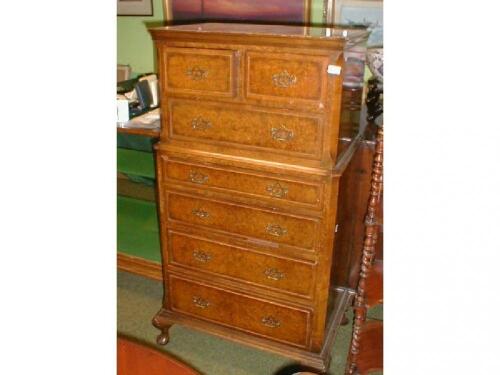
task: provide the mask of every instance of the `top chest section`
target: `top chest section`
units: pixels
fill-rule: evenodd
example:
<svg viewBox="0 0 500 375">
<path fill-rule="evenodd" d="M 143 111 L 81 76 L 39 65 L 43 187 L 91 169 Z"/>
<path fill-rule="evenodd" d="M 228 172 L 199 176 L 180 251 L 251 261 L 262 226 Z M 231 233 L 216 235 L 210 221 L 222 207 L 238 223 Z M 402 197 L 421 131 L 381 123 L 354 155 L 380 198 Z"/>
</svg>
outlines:
<svg viewBox="0 0 500 375">
<path fill-rule="evenodd" d="M 166 99 L 174 97 L 243 104 L 255 106 L 295 110 L 299 107 L 303 112 L 322 113 L 330 111 L 334 93 L 340 89 L 342 84 L 338 74 L 331 72 L 342 64 L 342 51 L 270 46 L 262 44 L 237 45 L 239 44 L 212 42 L 208 39 L 202 43 L 184 42 L 180 40 L 157 43 L 162 98 Z"/>
</svg>

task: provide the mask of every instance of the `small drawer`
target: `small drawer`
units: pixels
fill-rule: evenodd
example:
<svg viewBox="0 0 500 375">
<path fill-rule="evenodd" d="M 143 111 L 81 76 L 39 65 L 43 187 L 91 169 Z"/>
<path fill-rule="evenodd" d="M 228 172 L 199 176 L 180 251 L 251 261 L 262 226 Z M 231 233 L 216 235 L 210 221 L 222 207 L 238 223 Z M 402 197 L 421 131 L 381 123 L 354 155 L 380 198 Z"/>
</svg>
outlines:
<svg viewBox="0 0 500 375">
<path fill-rule="evenodd" d="M 311 296 L 314 282 L 314 264 L 302 261 L 268 255 L 242 248 L 176 232 L 169 232 L 168 240 L 170 263 L 229 277 L 273 288 L 282 291 L 286 291 L 303 296 Z"/>
<path fill-rule="evenodd" d="M 328 57 L 287 54 L 274 54 L 255 52 L 248 52 L 246 63 L 247 80 L 246 93 L 246 98 L 261 100 L 264 106 L 267 102 L 276 102 L 293 104 L 297 100 L 316 105 L 317 109 L 323 109 L 325 104 L 327 76 Z"/>
<path fill-rule="evenodd" d="M 195 144 L 201 142 L 251 149 L 263 149 L 284 154 L 318 159 L 322 151 L 322 121 L 320 116 L 293 115 L 274 110 L 250 110 L 245 107 L 234 105 L 213 104 L 183 100 L 171 100 L 169 103 L 170 137 L 191 141 Z"/>
<path fill-rule="evenodd" d="M 234 95 L 233 74 L 233 52 L 226 50 L 194 49 L 185 48 L 164 48 L 162 57 L 164 70 L 162 76 L 163 82 L 162 86 L 164 94 L 171 93 L 182 93 L 194 95 L 204 95 L 221 96 L 225 97 Z"/>
<path fill-rule="evenodd" d="M 168 179 L 174 181 L 183 182 L 195 186 L 212 188 L 231 193 L 237 192 L 269 199 L 282 201 L 299 203 L 318 208 L 321 201 L 321 184 L 306 183 L 269 177 L 252 172 L 246 173 L 240 172 L 197 164 L 178 161 L 173 161 L 163 157 L 161 160 L 161 166 L 163 170 L 163 174 Z"/>
<path fill-rule="evenodd" d="M 274 243 L 280 243 L 311 250 L 315 248 L 319 224 L 318 220 L 271 212 L 246 206 L 202 199 L 168 192 L 168 211 L 170 219 L 190 224 L 199 225 L 235 234 L 252 237 Z"/>
<path fill-rule="evenodd" d="M 270 338 L 300 347 L 306 347 L 307 343 L 308 326 L 310 319 L 310 311 L 287 306 L 207 285 L 170 275 L 168 283 L 169 291 L 169 302 L 172 310 L 199 318 L 235 328 L 253 334 Z"/>
</svg>

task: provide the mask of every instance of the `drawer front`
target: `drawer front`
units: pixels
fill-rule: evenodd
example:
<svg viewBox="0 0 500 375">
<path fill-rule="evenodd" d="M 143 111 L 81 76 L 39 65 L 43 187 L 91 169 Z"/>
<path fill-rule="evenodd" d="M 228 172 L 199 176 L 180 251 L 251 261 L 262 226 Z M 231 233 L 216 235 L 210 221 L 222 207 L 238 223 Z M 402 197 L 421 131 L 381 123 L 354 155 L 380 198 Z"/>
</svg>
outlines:
<svg viewBox="0 0 500 375">
<path fill-rule="evenodd" d="M 179 137 L 196 142 L 200 141 L 212 143 L 232 144 L 237 147 L 261 148 L 284 153 L 317 158 L 321 155 L 322 147 L 322 129 L 320 117 L 291 115 L 275 112 L 243 109 L 242 107 L 176 100 L 170 102 L 169 108 L 170 124 L 170 136 L 174 138 Z"/>
<path fill-rule="evenodd" d="M 302 347 L 306 347 L 308 326 L 310 314 L 308 310 L 302 310 L 282 305 L 205 285 L 183 279 L 170 275 L 169 280 L 171 310 L 180 312 L 203 319 L 240 329 L 244 331 Z"/>
<path fill-rule="evenodd" d="M 181 93 L 199 95 L 234 96 L 233 73 L 233 51 L 218 50 L 179 48 L 163 48 L 164 71 L 163 78 L 163 86 L 164 93 Z"/>
<path fill-rule="evenodd" d="M 298 182 L 273 178 L 254 174 L 250 174 L 232 171 L 224 169 L 213 168 L 198 164 L 173 161 L 163 158 L 162 161 L 163 174 L 168 179 L 187 183 L 196 186 L 200 186 L 245 193 L 254 196 L 270 198 L 274 200 L 280 200 L 301 203 L 317 207 L 321 200 L 321 184 L 309 184 Z"/>
<path fill-rule="evenodd" d="M 168 193 L 168 218 L 191 224 L 199 225 L 241 235 L 308 249 L 314 249 L 318 224 L 316 220 L 285 215 L 239 205 L 212 201 L 193 197 Z"/>
<path fill-rule="evenodd" d="M 314 265 L 310 263 L 258 253 L 250 250 L 170 231 L 168 240 L 170 263 L 218 274 L 290 292 L 304 296 L 311 296 L 314 273 Z"/>
<path fill-rule="evenodd" d="M 273 101 L 286 102 L 292 104 L 296 100 L 315 102 L 319 108 L 323 108 L 325 100 L 328 57 L 319 57 L 289 54 L 265 54 L 257 52 L 247 52 L 247 81 L 246 94 L 247 98 L 262 99 Z"/>
</svg>

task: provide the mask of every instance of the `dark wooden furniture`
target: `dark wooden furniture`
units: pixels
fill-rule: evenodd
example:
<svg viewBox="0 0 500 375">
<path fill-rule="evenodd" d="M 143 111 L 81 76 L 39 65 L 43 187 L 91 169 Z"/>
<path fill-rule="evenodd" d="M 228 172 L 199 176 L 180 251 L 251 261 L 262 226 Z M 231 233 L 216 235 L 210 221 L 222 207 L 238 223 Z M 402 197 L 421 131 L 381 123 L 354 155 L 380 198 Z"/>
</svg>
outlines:
<svg viewBox="0 0 500 375">
<path fill-rule="evenodd" d="M 157 170 L 165 295 L 162 308 L 152 322 L 162 331 L 157 343 L 167 344 L 169 326 L 177 323 L 285 355 L 323 371 L 329 367 L 329 355 L 337 327 L 355 292 L 349 288 L 349 274 L 356 257 L 351 257 L 358 189 L 355 182 L 356 170 L 352 165 L 362 136 L 361 132 L 345 140 L 339 139 L 342 86 L 343 51 L 366 37 L 365 31 L 286 26 L 231 24 L 197 24 L 150 29 L 157 47 L 161 97 L 162 128 L 157 151 Z"/>
<path fill-rule="evenodd" d="M 123 336 L 119 335 L 117 341 L 117 375 L 199 375 L 199 373 L 188 366 L 173 358 L 166 353 L 161 352 L 147 345 Z"/>
<path fill-rule="evenodd" d="M 376 143 L 373 161 L 370 194 L 365 221 L 365 232 L 360 273 L 354 305 L 354 318 L 352 339 L 346 369 L 346 374 L 351 375 L 366 374 L 371 371 L 383 369 L 383 321 L 367 319 L 368 308 L 383 303 L 383 266 L 381 242 L 379 238 L 382 233 L 382 221 L 383 159 L 383 126 L 376 126 Z M 376 82 L 372 80 L 369 85 L 369 93 L 367 97 L 368 111 L 368 121 L 372 126 L 375 120 L 382 112 L 382 105 L 379 99 L 381 93 Z"/>
</svg>

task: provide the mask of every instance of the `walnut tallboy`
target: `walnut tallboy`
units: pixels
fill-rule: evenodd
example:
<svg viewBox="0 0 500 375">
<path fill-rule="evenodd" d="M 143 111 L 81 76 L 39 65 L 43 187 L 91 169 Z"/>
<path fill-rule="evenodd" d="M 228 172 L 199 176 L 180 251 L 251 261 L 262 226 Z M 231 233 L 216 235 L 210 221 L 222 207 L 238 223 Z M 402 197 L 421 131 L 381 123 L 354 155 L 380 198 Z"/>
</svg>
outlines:
<svg viewBox="0 0 500 375">
<path fill-rule="evenodd" d="M 367 38 L 364 31 L 301 27 L 213 23 L 156 28 L 150 30 L 157 47 L 161 97 L 162 125 L 160 141 L 157 147 L 157 169 L 165 295 L 162 308 L 152 321 L 163 333 L 157 338 L 160 345 L 168 342 L 168 327 L 177 323 L 285 355 L 324 371 L 327 367 L 335 330 L 354 292 L 348 288 L 350 256 L 348 236 L 353 227 L 349 215 L 350 189 L 342 182 L 361 135 L 354 136 L 346 145 L 339 140 L 342 85 L 343 50 Z"/>
</svg>

